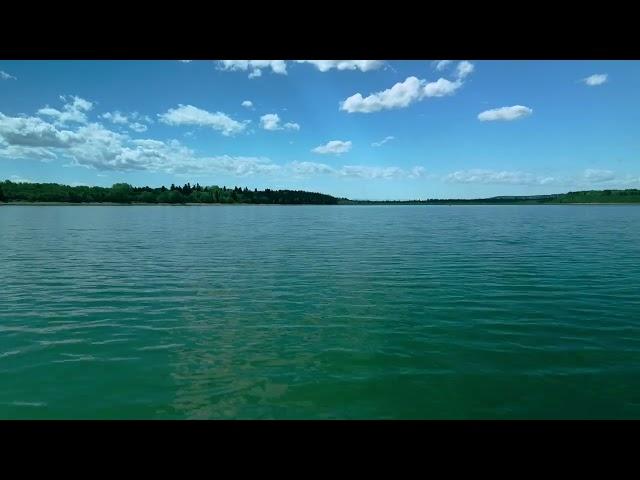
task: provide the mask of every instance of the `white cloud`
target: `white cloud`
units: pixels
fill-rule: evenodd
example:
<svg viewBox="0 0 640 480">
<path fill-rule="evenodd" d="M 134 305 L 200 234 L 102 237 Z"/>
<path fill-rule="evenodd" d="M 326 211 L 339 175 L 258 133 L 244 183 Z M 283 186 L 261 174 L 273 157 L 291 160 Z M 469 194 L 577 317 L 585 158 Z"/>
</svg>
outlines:
<svg viewBox="0 0 640 480">
<path fill-rule="evenodd" d="M 226 136 L 233 135 L 244 131 L 247 122 L 242 123 L 232 119 L 227 115 L 221 112 L 212 113 L 191 105 L 185 105 L 179 104 L 178 108 L 169 109 L 166 113 L 158 115 L 161 121 L 169 125 L 179 126 L 184 125 L 193 125 L 209 127 L 220 132 Z"/>
<path fill-rule="evenodd" d="M 429 83 L 414 76 L 410 76 L 402 82 L 397 83 L 390 88 L 386 90 L 374 93 L 366 97 L 359 93 L 357 93 L 348 98 L 340 104 L 340 110 L 350 113 L 370 113 L 390 109 L 404 108 L 416 102 L 428 97 L 440 97 L 453 94 L 456 90 L 462 86 L 462 82 L 458 80 L 454 82 L 441 78 L 434 82 Z"/>
<path fill-rule="evenodd" d="M 457 65 L 456 70 L 456 74 L 459 79 L 463 79 L 473 72 L 475 68 L 473 64 L 467 61 L 462 61 Z"/>
<path fill-rule="evenodd" d="M 55 126 L 37 117 L 8 117 L 0 112 L 0 138 L 9 145 L 25 147 L 38 147 L 67 148 L 77 139 L 73 132 L 66 130 L 60 130 Z"/>
<path fill-rule="evenodd" d="M 358 70 L 365 72 L 375 70 L 383 66 L 384 62 L 379 60 L 296 60 L 297 63 L 308 63 L 313 65 L 321 72 L 326 72 L 335 69 L 342 71 L 343 70 Z"/>
<path fill-rule="evenodd" d="M 245 71 L 250 70 L 249 78 L 259 77 L 262 73 L 262 69 L 270 68 L 273 73 L 287 75 L 286 61 L 282 60 L 222 60 L 218 62 L 220 70 L 233 71 Z"/>
<path fill-rule="evenodd" d="M 297 175 L 305 176 L 309 176 L 321 174 L 330 174 L 335 173 L 334 169 L 328 165 L 320 163 L 310 162 L 294 162 L 290 164 L 291 171 Z"/>
<path fill-rule="evenodd" d="M 242 102 L 241 105 L 242 106 L 246 108 L 251 108 L 253 107 L 253 103 L 249 100 L 246 100 Z"/>
<path fill-rule="evenodd" d="M 418 100 L 421 94 L 422 81 L 416 77 L 412 76 L 407 78 L 404 82 L 399 82 L 389 89 L 372 94 L 364 98 L 361 93 L 357 93 L 348 98 L 341 104 L 340 109 L 349 113 L 353 113 L 357 112 L 364 113 L 370 113 L 386 109 L 403 108 Z"/>
<path fill-rule="evenodd" d="M 361 178 L 370 180 L 377 179 L 396 179 L 404 177 L 406 173 L 404 170 L 398 167 L 375 167 L 359 165 L 348 165 L 341 168 L 338 172 L 339 175 L 345 177 Z"/>
<path fill-rule="evenodd" d="M 585 180 L 593 183 L 597 183 L 611 181 L 616 179 L 616 176 L 614 172 L 609 170 L 590 169 L 586 169 L 583 174 Z"/>
<path fill-rule="evenodd" d="M 608 74 L 594 74 L 590 76 L 583 79 L 582 80 L 586 85 L 591 86 L 596 86 L 601 85 L 607 82 L 608 78 Z"/>
<path fill-rule="evenodd" d="M 554 183 L 557 181 L 554 177 L 535 175 L 530 173 L 517 171 L 500 171 L 477 169 L 457 171 L 445 176 L 444 180 L 451 183 L 467 183 L 490 184 L 534 185 L 545 185 Z"/>
<path fill-rule="evenodd" d="M 435 62 L 435 69 L 438 71 L 442 71 L 446 69 L 453 61 L 451 60 L 441 60 Z"/>
<path fill-rule="evenodd" d="M 4 71 L 0 71 L 0 79 L 5 80 L 14 79 L 12 80 L 16 80 L 18 79 L 14 76 Z"/>
<path fill-rule="evenodd" d="M 520 105 L 516 105 L 514 106 L 504 107 L 483 111 L 476 117 L 481 121 L 511 121 L 526 117 L 532 114 L 533 110 L 528 107 Z"/>
<path fill-rule="evenodd" d="M 340 154 L 348 152 L 352 146 L 352 141 L 331 140 L 327 144 L 316 147 L 311 151 L 319 154 Z"/>
<path fill-rule="evenodd" d="M 48 160 L 56 158 L 58 154 L 71 160 L 70 166 L 79 166 L 104 171 L 130 171 L 137 170 L 181 174 L 200 173 L 225 173 L 230 175 L 241 176 L 260 174 L 272 174 L 282 170 L 282 167 L 263 157 L 248 157 L 223 155 L 208 157 L 198 156 L 191 150 L 176 140 L 163 141 L 152 139 L 133 139 L 127 134 L 113 131 L 98 123 L 91 123 L 79 126 L 75 131 L 63 130 L 53 124 L 36 117 L 10 117 L 0 113 L 0 157 Z"/>
<path fill-rule="evenodd" d="M 108 120 L 112 123 L 117 124 L 127 124 L 129 121 L 127 117 L 125 115 L 118 111 L 113 111 L 115 112 L 108 112 L 102 115 L 101 114 L 101 118 Z"/>
<path fill-rule="evenodd" d="M 382 140 L 378 142 L 374 142 L 370 145 L 373 147 L 379 147 L 390 141 L 395 139 L 395 137 L 393 136 L 387 136 Z"/>
<path fill-rule="evenodd" d="M 138 119 L 150 123 L 153 121 L 147 116 L 142 116 L 137 112 L 131 112 L 128 116 L 119 111 L 103 113 L 100 117 L 111 122 L 111 123 L 119 125 L 127 125 L 132 130 L 139 133 L 147 131 L 148 126 L 140 122 L 131 122 L 132 119 Z"/>
<path fill-rule="evenodd" d="M 138 122 L 134 122 L 134 123 L 129 124 L 129 128 L 134 131 L 140 133 L 147 131 L 148 127 L 147 126 L 143 124 Z"/>
<path fill-rule="evenodd" d="M 288 122 L 283 125 L 284 129 L 289 130 L 294 130 L 298 131 L 300 130 L 300 126 L 298 123 L 292 122 Z"/>
<path fill-rule="evenodd" d="M 93 103 L 77 96 L 70 96 L 68 101 L 66 96 L 60 96 L 60 99 L 64 102 L 68 102 L 63 105 L 62 111 L 56 109 L 48 106 L 41 108 L 38 112 L 39 115 L 52 117 L 57 122 L 63 124 L 68 122 L 87 123 L 87 118 L 86 113 L 93 108 Z"/>
<path fill-rule="evenodd" d="M 436 81 L 428 83 L 423 87 L 422 97 L 441 97 L 454 94 L 456 90 L 462 86 L 462 82 L 458 80 L 459 81 L 452 82 L 443 78 L 441 78 Z"/>
<path fill-rule="evenodd" d="M 184 63 L 190 63 L 193 61 L 191 60 L 179 60 L 179 62 Z"/>
<path fill-rule="evenodd" d="M 33 180 L 16 175 L 11 175 L 10 177 L 10 181 L 14 183 L 35 183 Z"/>
<path fill-rule="evenodd" d="M 379 179 L 391 180 L 394 179 L 414 179 L 422 177 L 427 173 L 424 167 L 417 166 L 407 170 L 397 167 L 392 166 L 388 167 L 382 167 L 359 165 L 346 165 L 339 168 L 335 168 L 323 163 L 307 162 L 294 162 L 289 165 L 289 169 L 296 175 L 306 177 L 318 175 L 331 175 L 340 178 L 357 178 L 370 180 Z"/>
<path fill-rule="evenodd" d="M 272 131 L 281 130 L 300 130 L 300 126 L 296 123 L 288 122 L 281 126 L 280 123 L 281 119 L 280 119 L 279 115 L 274 113 L 275 114 L 266 114 L 260 117 L 261 128 Z"/>
</svg>

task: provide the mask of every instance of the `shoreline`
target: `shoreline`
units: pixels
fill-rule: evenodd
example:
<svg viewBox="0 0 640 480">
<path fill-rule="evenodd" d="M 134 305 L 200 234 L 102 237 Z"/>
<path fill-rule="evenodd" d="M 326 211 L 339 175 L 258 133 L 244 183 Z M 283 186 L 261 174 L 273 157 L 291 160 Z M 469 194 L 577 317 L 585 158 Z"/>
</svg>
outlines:
<svg viewBox="0 0 640 480">
<path fill-rule="evenodd" d="M 387 203 L 345 204 L 285 204 L 275 203 L 271 204 L 267 203 L 146 203 L 136 202 L 132 203 L 96 202 L 75 203 L 69 202 L 32 202 L 20 201 L 16 202 L 0 202 L 0 207 L 5 206 L 81 206 L 120 206 L 124 207 L 139 206 L 173 206 L 177 207 L 194 206 L 198 207 L 245 206 L 344 206 L 352 207 L 373 206 L 548 206 L 571 205 L 599 205 L 597 206 L 609 205 L 613 206 L 620 205 L 640 205 L 638 202 L 582 202 L 534 203 L 449 203 L 399 203 Z"/>
</svg>

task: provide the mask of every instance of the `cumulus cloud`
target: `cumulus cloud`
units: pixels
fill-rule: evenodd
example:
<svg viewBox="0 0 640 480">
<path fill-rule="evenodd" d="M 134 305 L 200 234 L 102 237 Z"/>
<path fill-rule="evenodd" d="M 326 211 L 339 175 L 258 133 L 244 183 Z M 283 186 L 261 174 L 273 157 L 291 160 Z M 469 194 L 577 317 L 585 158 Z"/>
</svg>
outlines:
<svg viewBox="0 0 640 480">
<path fill-rule="evenodd" d="M 306 63 L 314 65 L 320 72 L 326 72 L 335 69 L 342 71 L 343 70 L 359 70 L 363 72 L 376 70 L 383 66 L 384 62 L 379 60 L 296 60 L 297 63 Z"/>
<path fill-rule="evenodd" d="M 283 125 L 280 124 L 281 120 L 278 114 L 266 114 L 260 117 L 260 124 L 263 129 L 272 131 L 281 130 L 300 130 L 300 125 L 292 122 L 288 122 Z"/>
<path fill-rule="evenodd" d="M 428 83 L 424 85 L 422 94 L 420 98 L 429 97 L 441 97 L 454 94 L 456 90 L 462 86 L 462 82 L 458 80 L 459 81 L 452 82 L 443 78 L 441 78 L 436 81 Z"/>
<path fill-rule="evenodd" d="M 9 80 L 11 79 L 16 80 L 18 79 L 14 76 L 4 71 L 0 71 L 0 79 L 5 80 Z"/>
<path fill-rule="evenodd" d="M 57 127 L 37 117 L 10 117 L 0 113 L 0 136 L 6 144 L 11 145 L 24 147 L 61 148 L 68 148 L 72 143 L 76 141 L 76 135 L 72 132 L 68 130 L 61 130 Z"/>
<path fill-rule="evenodd" d="M 453 61 L 451 60 L 441 60 L 435 62 L 435 69 L 438 71 L 442 71 L 446 69 Z"/>
<path fill-rule="evenodd" d="M 396 138 L 393 136 L 387 136 L 382 140 L 378 142 L 374 142 L 370 145 L 373 147 L 379 147 L 390 141 L 394 140 Z"/>
<path fill-rule="evenodd" d="M 441 97 L 454 94 L 456 90 L 462 86 L 462 80 L 451 81 L 444 78 L 441 78 L 433 82 L 427 82 L 414 76 L 410 76 L 403 81 L 397 83 L 387 90 L 377 92 L 365 97 L 359 92 L 349 97 L 340 104 L 340 110 L 350 113 L 370 113 L 383 110 L 404 108 L 412 104 L 425 98 L 434 97 Z"/>
<path fill-rule="evenodd" d="M 473 169 L 454 172 L 445 176 L 445 181 L 455 183 L 501 184 L 524 185 L 546 185 L 557 182 L 554 177 L 537 175 L 530 173 L 518 171 L 500 171 L 477 169 Z"/>
<path fill-rule="evenodd" d="M 591 86 L 598 86 L 603 84 L 607 82 L 608 78 L 608 74 L 594 74 L 590 76 L 583 79 L 582 80 L 586 85 Z"/>
<path fill-rule="evenodd" d="M 327 144 L 316 147 L 311 151 L 318 154 L 340 154 L 348 152 L 352 146 L 352 141 L 331 140 Z"/>
<path fill-rule="evenodd" d="M 487 110 L 480 113 L 477 117 L 480 121 L 511 121 L 526 117 L 532 114 L 533 110 L 528 107 L 520 105 L 513 106 L 510 106 Z"/>
<path fill-rule="evenodd" d="M 462 61 L 457 65 L 456 70 L 456 74 L 459 79 L 463 79 L 473 72 L 475 68 L 473 64 L 467 61 Z"/>
<path fill-rule="evenodd" d="M 246 108 L 251 108 L 253 107 L 253 103 L 249 100 L 246 100 L 242 102 L 241 105 L 242 106 Z"/>
<path fill-rule="evenodd" d="M 286 75 L 287 71 L 286 62 L 283 60 L 222 60 L 218 62 L 219 69 L 227 71 L 250 71 L 249 78 L 258 77 L 262 75 L 262 69 L 270 68 L 273 73 Z"/>
<path fill-rule="evenodd" d="M 66 102 L 60 110 L 47 106 L 38 110 L 38 114 L 42 116 L 47 116 L 53 118 L 57 123 L 64 124 L 70 122 L 83 123 L 87 123 L 87 117 L 86 113 L 90 111 L 93 107 L 93 103 L 77 96 L 66 97 L 61 95 L 60 98 L 63 102 Z"/>
<path fill-rule="evenodd" d="M 139 170 L 172 173 L 211 173 L 220 172 L 241 176 L 279 171 L 281 167 L 264 158 L 258 157 L 235 157 L 226 155 L 210 157 L 197 156 L 194 152 L 176 140 L 163 141 L 152 139 L 133 139 L 125 133 L 115 132 L 98 123 L 90 123 L 79 126 L 75 131 L 65 130 L 40 118 L 34 117 L 11 117 L 0 113 L 0 157 L 47 160 L 56 159 L 58 155 L 71 160 L 71 165 L 84 167 L 104 171 L 126 171 Z"/>
<path fill-rule="evenodd" d="M 212 113 L 191 105 L 180 105 L 176 108 L 169 109 L 166 113 L 158 115 L 161 122 L 175 126 L 199 126 L 208 127 L 220 132 L 226 136 L 237 134 L 245 130 L 246 122 L 240 122 L 233 119 L 227 115 L 221 112 Z"/>
<path fill-rule="evenodd" d="M 177 140 L 164 140 L 131 138 L 125 131 L 116 132 L 99 123 L 78 124 L 73 131 L 63 129 L 38 117 L 11 117 L 0 113 L 0 157 L 50 160 L 59 157 L 70 160 L 69 165 L 93 169 L 101 172 L 146 171 L 180 175 L 225 174 L 240 177 L 259 175 L 291 175 L 304 176 L 331 175 L 337 178 L 383 179 L 418 178 L 424 175 L 424 168 L 418 167 L 407 169 L 391 166 L 380 167 L 360 165 L 348 165 L 336 168 L 321 163 L 309 162 L 296 162 L 280 165 L 265 157 L 219 155 L 213 156 L 200 156 Z M 346 152 L 351 146 L 351 142 L 333 141 L 321 147 L 328 153 Z"/>
</svg>

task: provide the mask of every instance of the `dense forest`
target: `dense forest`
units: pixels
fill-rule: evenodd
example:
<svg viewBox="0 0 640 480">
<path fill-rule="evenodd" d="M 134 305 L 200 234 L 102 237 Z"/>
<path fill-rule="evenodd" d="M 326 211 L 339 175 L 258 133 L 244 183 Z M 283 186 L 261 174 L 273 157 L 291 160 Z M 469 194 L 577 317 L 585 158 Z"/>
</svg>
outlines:
<svg viewBox="0 0 640 480">
<path fill-rule="evenodd" d="M 54 202 L 77 203 L 165 203 L 174 204 L 197 203 L 214 203 L 233 204 L 237 203 L 260 204 L 336 204 L 338 200 L 331 196 L 312 192 L 285 190 L 272 190 L 268 189 L 261 191 L 238 187 L 230 188 L 225 187 L 192 185 L 188 183 L 182 186 L 171 185 L 169 188 L 135 187 L 125 183 L 115 184 L 111 187 L 70 186 L 51 183 L 18 183 L 6 181 L 0 183 L 0 201 L 13 202 Z"/>
<path fill-rule="evenodd" d="M 192 185 L 188 183 L 182 186 L 172 185 L 168 188 L 135 187 L 125 183 L 119 183 L 109 187 L 70 186 L 51 183 L 17 183 L 8 181 L 0 182 L 0 202 L 51 202 L 74 203 L 119 203 L 123 204 L 146 203 L 181 204 L 198 203 L 211 204 L 215 203 L 230 204 L 303 204 L 340 205 L 438 205 L 473 204 L 551 204 L 582 203 L 640 203 L 640 189 L 588 191 L 569 192 L 564 194 L 525 196 L 501 196 L 482 199 L 438 199 L 395 201 L 381 201 L 351 200 L 313 192 L 285 190 L 252 190 L 238 187 L 230 188 L 225 187 Z"/>
</svg>

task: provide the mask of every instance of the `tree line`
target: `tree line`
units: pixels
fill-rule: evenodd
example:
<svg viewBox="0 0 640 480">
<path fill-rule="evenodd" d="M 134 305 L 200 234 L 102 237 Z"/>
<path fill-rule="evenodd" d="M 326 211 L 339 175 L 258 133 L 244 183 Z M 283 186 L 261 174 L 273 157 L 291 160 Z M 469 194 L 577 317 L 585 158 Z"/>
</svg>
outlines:
<svg viewBox="0 0 640 480">
<path fill-rule="evenodd" d="M 171 184 L 169 188 L 162 186 L 158 188 L 132 186 L 126 183 L 118 183 L 108 187 L 71 186 L 54 183 L 18 183 L 7 180 L 0 183 L 0 202 L 51 202 L 74 203 L 121 203 L 126 204 L 141 203 L 184 204 L 188 203 L 255 204 L 385 205 L 438 205 L 473 204 L 551 204 L 574 203 L 640 203 L 640 189 L 585 191 L 570 192 L 563 194 L 524 196 L 503 196 L 480 199 L 439 199 L 386 201 L 351 200 L 314 192 L 287 190 L 261 190 L 237 187 L 202 186 L 198 183 L 179 185 Z"/>
<path fill-rule="evenodd" d="M 562 194 L 523 196 L 503 196 L 474 199 L 433 199 L 393 201 L 351 200 L 343 198 L 338 199 L 338 204 L 345 205 L 495 205 L 506 204 L 510 205 L 519 204 L 565 204 L 588 203 L 640 203 L 640 189 L 626 189 L 624 190 L 599 190 L 570 192 Z"/>
<path fill-rule="evenodd" d="M 110 187 L 82 186 L 71 186 L 54 183 L 17 183 L 8 180 L 0 183 L 0 202 L 53 202 L 76 203 L 163 203 L 174 204 L 197 203 L 211 203 L 233 204 L 237 203 L 262 204 L 336 204 L 338 199 L 329 195 L 312 192 L 288 190 L 261 190 L 237 187 L 202 186 L 197 183 L 193 185 L 187 183 L 181 186 L 172 184 L 168 189 L 164 186 L 157 188 L 147 187 L 135 187 L 126 183 L 117 183 Z"/>
</svg>

